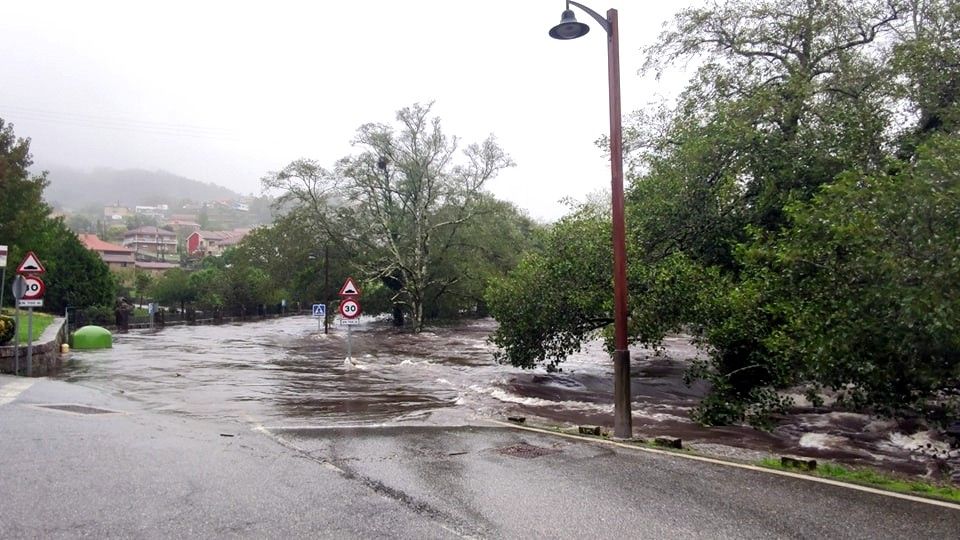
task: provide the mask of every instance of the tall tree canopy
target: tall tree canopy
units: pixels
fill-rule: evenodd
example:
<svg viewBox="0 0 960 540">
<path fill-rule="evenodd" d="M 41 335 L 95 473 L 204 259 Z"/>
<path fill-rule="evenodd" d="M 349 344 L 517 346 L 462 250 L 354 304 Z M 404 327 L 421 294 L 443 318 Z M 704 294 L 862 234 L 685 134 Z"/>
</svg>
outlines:
<svg viewBox="0 0 960 540">
<path fill-rule="evenodd" d="M 44 299 L 44 309 L 60 313 L 67 305 L 79 307 L 112 304 L 116 286 L 115 281 L 98 255 L 86 249 L 73 232 L 68 229 L 60 218 L 49 218 L 50 208 L 43 198 L 43 192 L 48 184 L 45 173 L 34 175 L 29 172 L 32 161 L 29 149 L 29 139 L 16 138 L 12 126 L 0 119 L 0 243 L 10 246 L 9 262 L 15 264 L 30 251 L 34 251 L 44 264 L 47 271 L 42 277 L 47 287 Z M 8 291 L 13 274 L 7 273 L 8 281 L 0 285 Z M 12 295 L 4 294 L 4 303 L 12 302 Z"/>
<path fill-rule="evenodd" d="M 816 397 L 821 389 L 833 389 L 854 405 L 887 412 L 921 412 L 949 405 L 948 393 L 960 376 L 960 348 L 950 334 L 957 317 L 956 238 L 958 234 L 955 147 L 960 71 L 957 34 L 960 12 L 955 2 L 907 0 L 726 0 L 680 11 L 646 53 L 645 72 L 657 74 L 679 62 L 692 61 L 698 68 L 674 106 L 634 113 L 625 130 L 630 165 L 627 204 L 631 340 L 654 344 L 669 330 L 694 329 L 710 356 L 693 366 L 689 377 L 709 379 L 713 390 L 695 414 L 703 423 L 764 422 L 768 413 L 789 405 L 781 389 L 799 385 Z M 578 304 L 568 301 L 568 280 L 550 269 L 562 267 L 562 261 L 535 254 L 490 293 L 492 313 L 503 323 L 495 337 L 509 360 L 518 365 L 558 361 L 598 331 L 571 331 L 571 324 L 532 313 L 517 314 L 514 306 L 557 301 L 595 322 L 610 318 L 609 281 L 598 280 L 594 290 L 577 289 Z M 566 232 L 569 227 L 590 228 L 590 220 L 574 214 L 548 241 L 583 243 Z M 562 275 L 588 275 L 598 261 L 584 260 Z M 546 293 L 520 288 L 536 272 Z M 591 255 L 608 259 L 609 247 Z M 537 337 L 524 341 L 520 330 Z"/>
<path fill-rule="evenodd" d="M 522 229 L 524 220 L 515 209 L 493 205 L 483 189 L 488 181 L 513 162 L 492 138 L 461 148 L 459 139 L 444 132 L 439 119 L 431 114 L 431 105 L 415 105 L 398 110 L 396 125 L 373 123 L 361 126 L 353 143 L 358 152 L 339 161 L 331 171 L 310 160 L 299 160 L 263 178 L 264 188 L 280 190 L 279 204 L 291 204 L 309 213 L 312 226 L 325 237 L 320 243 L 332 242 L 340 252 L 350 255 L 353 264 L 369 284 L 378 282 L 390 290 L 396 318 L 409 313 L 418 332 L 430 311 L 440 314 L 440 300 L 458 294 L 478 304 L 480 287 L 461 287 L 470 276 L 457 261 L 463 259 L 465 245 L 480 238 L 481 233 L 476 227 L 484 213 L 499 212 Z M 489 246 L 472 246 L 484 250 Z"/>
</svg>

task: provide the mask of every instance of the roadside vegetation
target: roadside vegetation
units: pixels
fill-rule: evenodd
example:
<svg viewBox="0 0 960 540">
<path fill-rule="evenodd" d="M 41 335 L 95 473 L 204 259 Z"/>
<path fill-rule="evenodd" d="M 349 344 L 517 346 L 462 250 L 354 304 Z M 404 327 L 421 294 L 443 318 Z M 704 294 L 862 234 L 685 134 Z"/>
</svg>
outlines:
<svg viewBox="0 0 960 540">
<path fill-rule="evenodd" d="M 680 11 L 655 43 L 646 49 L 645 74 L 656 75 L 683 65 L 697 68 L 679 99 L 633 113 L 625 127 L 629 184 L 627 196 L 630 341 L 656 346 L 668 332 L 692 332 L 709 355 L 691 367 L 687 378 L 709 381 L 710 391 L 693 415 L 706 425 L 747 422 L 763 427 L 792 404 L 781 390 L 799 387 L 815 405 L 828 393 L 840 407 L 947 423 L 960 415 L 960 172 L 960 4 L 944 1 L 844 1 L 730 0 Z M 492 340 L 501 348 L 501 359 L 516 366 L 555 368 L 587 340 L 609 335 L 612 318 L 610 222 L 606 205 L 586 203 L 573 211 L 548 231 L 542 249 L 527 255 L 506 278 L 496 279 L 486 293 L 490 309 L 501 325 Z"/>
<path fill-rule="evenodd" d="M 8 266 L 14 266 L 30 251 L 35 252 L 44 264 L 46 272 L 42 276 L 46 286 L 43 309 L 52 312 L 63 312 L 66 306 L 84 306 L 113 303 L 116 290 L 116 281 L 98 255 L 88 250 L 59 218 L 50 217 L 51 209 L 42 196 L 48 183 L 45 173 L 34 174 L 29 171 L 32 163 L 28 139 L 18 138 L 11 125 L 0 118 L 0 239 L 9 247 Z M 13 306 L 13 300 L 10 287 L 14 274 L 8 270 L 4 290 L 4 306 Z"/>
<path fill-rule="evenodd" d="M 15 318 L 15 310 L 11 309 L 3 309 L 0 313 L 0 345 L 11 345 L 13 341 L 13 336 L 12 332 L 7 333 L 7 326 L 16 324 L 17 333 L 17 338 L 21 344 L 26 343 L 28 336 L 28 313 L 25 309 L 20 311 L 19 318 Z M 44 331 L 53 321 L 54 316 L 34 311 L 32 324 L 33 328 L 33 338 L 35 342 L 42 335 Z"/>
<path fill-rule="evenodd" d="M 830 463 L 820 463 L 813 471 L 782 465 L 779 459 L 767 458 L 758 463 L 763 467 L 800 473 L 855 484 L 878 488 L 890 491 L 934 498 L 956 503 L 960 503 L 960 488 L 948 485 L 942 485 L 912 478 L 909 479 L 870 469 L 846 467 Z"/>
<path fill-rule="evenodd" d="M 470 314 L 487 315 L 484 291 L 493 278 L 502 277 L 536 241 L 539 227 L 511 204 L 496 199 L 484 189 L 488 182 L 514 163 L 492 136 L 481 142 L 462 145 L 457 137 L 443 131 L 441 120 L 431 113 L 431 104 L 415 104 L 397 111 L 394 124 L 372 123 L 360 126 L 353 142 L 356 152 L 327 167 L 310 159 L 299 159 L 263 177 L 263 187 L 277 197 L 277 219 L 272 227 L 257 230 L 236 252 L 232 260 L 235 265 L 264 269 L 272 281 L 289 284 L 288 295 L 299 294 L 305 300 L 331 301 L 348 274 L 361 281 L 364 313 L 390 313 L 396 326 L 408 325 L 418 333 L 427 321 Z"/>
</svg>

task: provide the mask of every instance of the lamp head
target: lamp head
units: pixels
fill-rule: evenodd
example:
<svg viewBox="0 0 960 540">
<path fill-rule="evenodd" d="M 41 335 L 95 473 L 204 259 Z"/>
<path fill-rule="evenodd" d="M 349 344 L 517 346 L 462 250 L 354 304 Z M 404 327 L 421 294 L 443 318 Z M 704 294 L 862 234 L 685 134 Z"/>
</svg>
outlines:
<svg viewBox="0 0 960 540">
<path fill-rule="evenodd" d="M 565 40 L 574 39 L 583 36 L 589 32 L 589 26 L 576 20 L 574 12 L 568 9 L 563 12 L 560 23 L 552 28 L 549 32 L 550 36 L 556 39 Z"/>
</svg>

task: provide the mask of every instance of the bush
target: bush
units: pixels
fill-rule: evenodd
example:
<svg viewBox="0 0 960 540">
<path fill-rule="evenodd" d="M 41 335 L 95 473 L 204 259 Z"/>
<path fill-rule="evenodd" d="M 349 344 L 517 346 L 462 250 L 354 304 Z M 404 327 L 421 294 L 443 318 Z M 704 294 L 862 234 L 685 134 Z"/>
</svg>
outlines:
<svg viewBox="0 0 960 540">
<path fill-rule="evenodd" d="M 12 316 L 0 315 L 0 345 L 7 343 L 13 339 L 16 331 L 16 321 Z"/>
</svg>

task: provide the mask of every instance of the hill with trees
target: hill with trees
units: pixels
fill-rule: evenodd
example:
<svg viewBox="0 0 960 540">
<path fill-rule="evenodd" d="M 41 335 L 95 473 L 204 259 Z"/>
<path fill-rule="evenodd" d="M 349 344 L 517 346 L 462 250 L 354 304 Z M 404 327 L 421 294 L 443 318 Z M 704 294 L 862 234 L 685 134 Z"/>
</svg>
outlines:
<svg viewBox="0 0 960 540">
<path fill-rule="evenodd" d="M 54 207 L 72 211 L 77 211 L 88 207 L 110 205 L 117 203 L 124 206 L 167 204 L 173 206 L 185 200 L 197 202 L 240 199 L 241 195 L 227 188 L 211 183 L 205 183 L 162 171 L 150 171 L 139 169 L 119 169 L 101 168 L 88 171 L 59 167 L 48 170 L 49 186 L 45 193 L 46 200 Z"/>
</svg>

